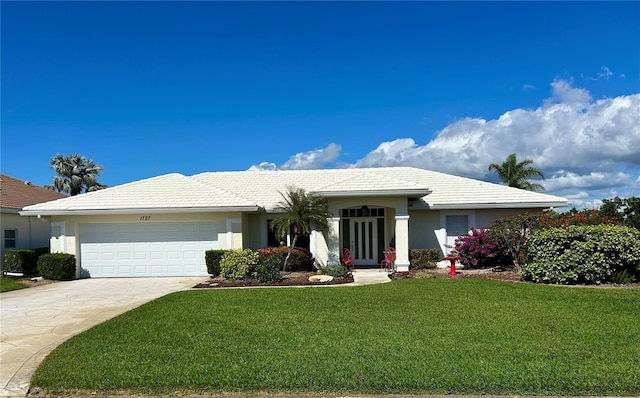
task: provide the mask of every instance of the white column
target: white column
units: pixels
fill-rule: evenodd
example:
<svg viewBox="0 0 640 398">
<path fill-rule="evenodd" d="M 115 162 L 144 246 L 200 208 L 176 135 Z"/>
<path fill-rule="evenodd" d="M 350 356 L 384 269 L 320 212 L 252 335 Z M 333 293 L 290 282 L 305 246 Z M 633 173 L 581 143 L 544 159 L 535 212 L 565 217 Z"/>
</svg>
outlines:
<svg viewBox="0 0 640 398">
<path fill-rule="evenodd" d="M 395 239 L 396 259 L 395 264 L 397 271 L 409 271 L 409 230 L 408 225 L 409 219 L 409 215 L 397 215 L 395 218 Z"/>
<path fill-rule="evenodd" d="M 328 249 L 328 253 L 327 264 L 340 264 L 340 238 L 339 234 L 340 228 L 340 217 L 331 217 L 333 218 L 328 218 L 329 226 L 328 236 L 326 238 L 326 242 Z"/>
</svg>

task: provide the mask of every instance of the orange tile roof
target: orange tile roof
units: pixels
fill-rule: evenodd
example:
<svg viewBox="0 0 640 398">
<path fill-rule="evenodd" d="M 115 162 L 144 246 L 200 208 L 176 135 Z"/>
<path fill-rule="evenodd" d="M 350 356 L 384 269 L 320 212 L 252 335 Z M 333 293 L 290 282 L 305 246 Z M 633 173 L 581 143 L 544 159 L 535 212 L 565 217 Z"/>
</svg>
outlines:
<svg viewBox="0 0 640 398">
<path fill-rule="evenodd" d="M 33 184 L 27 181 L 20 180 L 1 174 L 0 175 L 0 207 L 10 209 L 21 209 L 26 206 L 50 201 L 66 197 L 66 195 Z"/>
</svg>

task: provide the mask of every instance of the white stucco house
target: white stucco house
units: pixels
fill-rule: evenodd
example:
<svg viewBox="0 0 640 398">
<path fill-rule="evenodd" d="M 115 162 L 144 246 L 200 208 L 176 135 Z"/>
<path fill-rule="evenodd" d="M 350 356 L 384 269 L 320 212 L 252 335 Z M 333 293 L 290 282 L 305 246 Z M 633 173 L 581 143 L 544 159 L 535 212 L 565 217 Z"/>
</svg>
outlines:
<svg viewBox="0 0 640 398">
<path fill-rule="evenodd" d="M 34 216 L 21 217 L 19 213 L 23 207 L 66 197 L 66 196 L 40 186 L 2 174 L 0 174 L 0 229 L 2 236 L 0 254 L 0 261 L 4 260 L 4 255 L 7 250 L 18 249 L 31 249 L 49 246 L 50 234 L 50 228 L 49 223 Z"/>
<path fill-rule="evenodd" d="M 78 277 L 192 276 L 207 275 L 203 252 L 210 249 L 259 248 L 278 244 L 269 229 L 269 221 L 276 217 L 278 204 L 290 185 L 326 197 L 333 216 L 330 220 L 331 230 L 327 237 L 315 231 L 306 243 L 319 264 L 338 264 L 340 251 L 344 246 L 350 248 L 357 267 L 378 266 L 384 249 L 392 244 L 396 249 L 396 266 L 401 271 L 409 268 L 409 250 L 415 248 L 438 248 L 444 253 L 457 236 L 466 232 L 472 227 L 485 227 L 497 218 L 525 211 L 540 211 L 552 207 L 564 207 L 570 203 L 564 198 L 411 167 L 391 167 L 280 171 L 209 172 L 190 176 L 169 174 L 63 199 L 25 207 L 20 215 L 45 219 L 51 223 L 51 250 L 77 255 Z"/>
</svg>

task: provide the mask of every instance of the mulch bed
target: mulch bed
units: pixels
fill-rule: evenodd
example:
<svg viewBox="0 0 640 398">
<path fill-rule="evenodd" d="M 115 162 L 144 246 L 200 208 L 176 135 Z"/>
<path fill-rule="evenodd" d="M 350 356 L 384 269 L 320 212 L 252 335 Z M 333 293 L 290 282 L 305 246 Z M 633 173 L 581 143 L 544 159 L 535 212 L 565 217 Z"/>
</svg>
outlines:
<svg viewBox="0 0 640 398">
<path fill-rule="evenodd" d="M 333 281 L 325 282 L 313 282 L 309 281 L 309 277 L 316 274 L 312 272 L 291 272 L 283 275 L 283 279 L 278 282 L 260 282 L 254 279 L 233 281 L 224 280 L 218 277 L 198 284 L 193 288 L 217 288 L 240 287 L 280 286 L 315 286 L 338 285 L 354 282 L 352 274 L 345 277 L 334 277 Z"/>
<path fill-rule="evenodd" d="M 494 272 L 491 268 L 483 269 L 463 269 L 461 266 L 457 271 L 455 278 L 482 279 L 496 280 L 501 281 L 510 282 L 529 283 L 533 284 L 532 282 L 522 281 L 520 272 L 512 270 L 506 270 L 498 272 Z M 561 285 L 547 284 L 551 286 L 577 287 L 592 288 L 640 288 L 640 282 L 626 284 L 612 284 L 610 283 L 598 285 Z M 449 267 L 445 268 L 438 268 L 425 271 L 434 278 L 453 278 L 449 274 Z M 393 274 L 391 279 L 397 279 L 412 278 L 414 274 L 422 271 L 411 271 Z"/>
</svg>

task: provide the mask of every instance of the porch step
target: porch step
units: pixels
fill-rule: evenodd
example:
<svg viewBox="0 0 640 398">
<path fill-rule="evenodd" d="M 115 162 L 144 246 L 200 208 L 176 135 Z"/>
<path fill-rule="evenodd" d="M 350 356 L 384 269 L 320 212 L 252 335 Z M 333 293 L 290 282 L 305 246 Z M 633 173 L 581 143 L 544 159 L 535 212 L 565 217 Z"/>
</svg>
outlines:
<svg viewBox="0 0 640 398">
<path fill-rule="evenodd" d="M 354 285 L 364 285 L 384 283 L 391 281 L 386 271 L 381 271 L 378 269 L 360 269 L 356 268 L 355 272 L 353 272 L 354 281 Z"/>
</svg>

